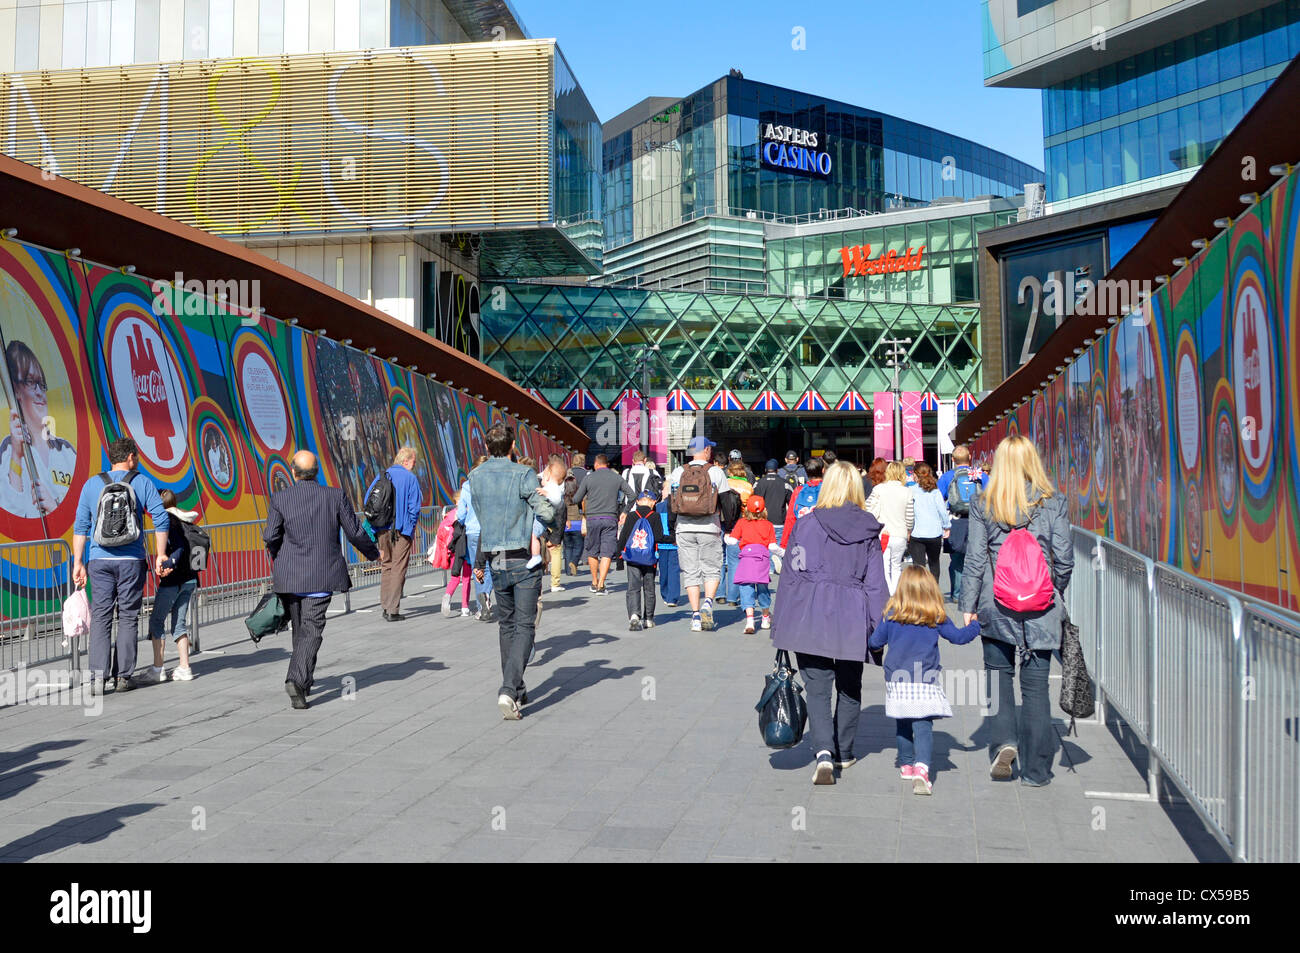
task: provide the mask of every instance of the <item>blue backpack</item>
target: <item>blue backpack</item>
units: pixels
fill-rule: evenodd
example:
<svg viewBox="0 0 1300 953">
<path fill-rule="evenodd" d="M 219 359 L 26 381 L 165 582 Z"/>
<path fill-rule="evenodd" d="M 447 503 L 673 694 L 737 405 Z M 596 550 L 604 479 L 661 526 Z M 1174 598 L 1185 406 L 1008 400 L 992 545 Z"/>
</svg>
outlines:
<svg viewBox="0 0 1300 953">
<path fill-rule="evenodd" d="M 949 484 L 946 501 L 952 516 L 964 517 L 969 515 L 971 501 L 980 493 L 981 485 L 970 477 L 970 467 L 962 466 L 955 469 L 952 479 Z"/>
<path fill-rule="evenodd" d="M 625 549 L 624 557 L 626 562 L 641 566 L 652 566 L 656 564 L 656 546 L 654 532 L 649 520 L 641 515 L 634 526 Z"/>
<path fill-rule="evenodd" d="M 794 511 L 796 520 L 811 512 L 818 500 L 821 484 L 819 483 L 815 485 L 807 484 L 800 488 L 794 502 Z"/>
</svg>

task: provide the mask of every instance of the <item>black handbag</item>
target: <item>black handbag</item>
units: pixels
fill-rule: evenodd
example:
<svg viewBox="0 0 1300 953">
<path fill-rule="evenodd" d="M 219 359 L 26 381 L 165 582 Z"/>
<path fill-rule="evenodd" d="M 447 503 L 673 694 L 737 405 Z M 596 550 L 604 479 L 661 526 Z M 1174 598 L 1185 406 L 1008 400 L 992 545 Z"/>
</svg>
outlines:
<svg viewBox="0 0 1300 953">
<path fill-rule="evenodd" d="M 760 732 L 766 745 L 778 749 L 789 748 L 799 743 L 803 736 L 807 719 L 807 708 L 802 693 L 803 689 L 794 679 L 795 671 L 786 650 L 778 650 L 772 673 L 766 676 L 763 693 L 755 708 L 759 715 L 758 719 Z"/>
<path fill-rule="evenodd" d="M 290 623 L 287 609 L 277 593 L 272 591 L 265 594 L 245 621 L 251 639 L 256 645 L 264 636 L 278 633 L 285 630 Z"/>
<path fill-rule="evenodd" d="M 1063 601 L 1058 595 L 1062 613 L 1061 649 L 1062 683 L 1059 703 L 1062 711 L 1072 718 L 1090 718 L 1095 712 L 1095 686 L 1088 672 L 1080 640 L 1078 627 L 1071 622 Z"/>
</svg>

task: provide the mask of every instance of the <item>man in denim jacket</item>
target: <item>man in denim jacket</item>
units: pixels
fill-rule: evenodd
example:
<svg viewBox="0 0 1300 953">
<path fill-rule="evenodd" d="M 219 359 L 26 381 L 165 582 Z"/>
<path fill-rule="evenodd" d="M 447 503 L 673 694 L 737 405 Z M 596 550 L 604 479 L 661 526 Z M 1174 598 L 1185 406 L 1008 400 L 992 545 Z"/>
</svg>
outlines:
<svg viewBox="0 0 1300 953">
<path fill-rule="evenodd" d="M 541 491 L 537 473 L 531 468 L 509 461 L 514 448 L 514 432 L 499 423 L 488 430 L 485 441 L 491 458 L 470 472 L 469 484 L 480 526 L 479 546 L 475 561 L 475 575 L 482 582 L 486 565 L 491 565 L 498 617 L 503 680 L 497 701 L 505 720 L 520 720 L 520 706 L 528 701 L 522 677 L 533 647 L 536 610 L 541 588 L 542 564 L 528 569 L 534 517 L 545 525 L 554 522 L 557 508 Z"/>
</svg>

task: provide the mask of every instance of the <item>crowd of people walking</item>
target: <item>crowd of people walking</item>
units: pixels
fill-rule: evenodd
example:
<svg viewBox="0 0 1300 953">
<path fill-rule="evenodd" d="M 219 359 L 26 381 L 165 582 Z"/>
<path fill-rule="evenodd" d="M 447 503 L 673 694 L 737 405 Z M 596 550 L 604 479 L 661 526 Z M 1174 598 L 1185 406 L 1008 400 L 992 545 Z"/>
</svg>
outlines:
<svg viewBox="0 0 1300 953">
<path fill-rule="evenodd" d="M 1013 435 L 999 445 L 988 475 L 972 465 L 968 448 L 955 447 L 950 470 L 938 475 L 926 461 L 876 459 L 863 471 L 827 452 L 802 463 L 794 450 L 755 473 L 734 450 L 723 466 L 714 462 L 715 442 L 698 435 L 688 445 L 689 459 L 665 475 L 641 452 L 619 473 L 604 454 L 537 461 L 518 458 L 513 432 L 497 424 L 423 557 L 414 552 L 422 497 L 415 450 L 403 448 L 367 489 L 360 518 L 342 490 L 320 484 L 315 456 L 304 449 L 293 456 L 294 484 L 270 496 L 264 539 L 272 564 L 272 587 L 292 630 L 292 654 L 284 684 L 293 709 L 307 709 L 331 598 L 352 585 L 339 534 L 380 569 L 379 597 L 385 622 L 404 622 L 400 604 L 411 558 L 425 558 L 448 572 L 441 614 L 497 624 L 502 674 L 496 702 L 505 720 L 519 720 L 529 699 L 524 675 L 533 657 L 544 592 L 564 591 L 563 577 L 587 573 L 592 596 L 604 596 L 622 572 L 630 631 L 655 629 L 658 605 L 688 604 L 689 632 L 714 631 L 720 605 L 739 608 L 746 636 L 769 630 L 774 647 L 794 653 L 807 691 L 808 734 L 815 762 L 814 784 L 829 784 L 854 762 L 866 667 L 883 664 L 887 716 L 895 719 L 899 773 L 921 795 L 933 790 L 933 721 L 952 714 L 939 678 L 939 639 L 959 645 L 981 638 L 987 686 L 990 776 L 1040 786 L 1050 782 L 1054 745 L 1047 691 L 1051 655 L 1061 647 L 1060 595 L 1068 585 L 1074 562 L 1064 497 L 1054 488 L 1031 441 Z M 109 445 L 110 470 L 85 484 L 79 499 L 73 546 L 75 584 L 93 586 L 90 662 L 92 691 L 131 691 L 139 681 L 165 681 L 164 635 L 168 618 L 181 662 L 170 677 L 190 681 L 187 611 L 201 578 L 208 543 L 196 517 L 138 472 L 135 445 L 124 438 Z M 146 574 L 143 522 L 152 519 L 158 592 L 149 624 L 154 664 L 136 675 L 136 637 Z M 941 552 L 950 554 L 947 598 L 940 589 Z M 1015 705 L 1015 678 L 1020 677 L 1021 706 Z M 117 616 L 116 659 L 111 629 Z"/>
</svg>

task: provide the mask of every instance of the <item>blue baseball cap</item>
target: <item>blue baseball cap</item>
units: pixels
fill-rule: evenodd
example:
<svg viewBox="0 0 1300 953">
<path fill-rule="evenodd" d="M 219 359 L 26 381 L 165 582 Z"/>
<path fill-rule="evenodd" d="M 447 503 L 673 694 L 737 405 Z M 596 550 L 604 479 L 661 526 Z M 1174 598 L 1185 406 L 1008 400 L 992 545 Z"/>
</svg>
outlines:
<svg viewBox="0 0 1300 953">
<path fill-rule="evenodd" d="M 705 437 L 700 435 L 693 438 L 689 443 L 687 449 L 694 453 L 698 453 L 707 448 L 713 448 L 718 445 L 714 442 L 709 440 Z"/>
</svg>

